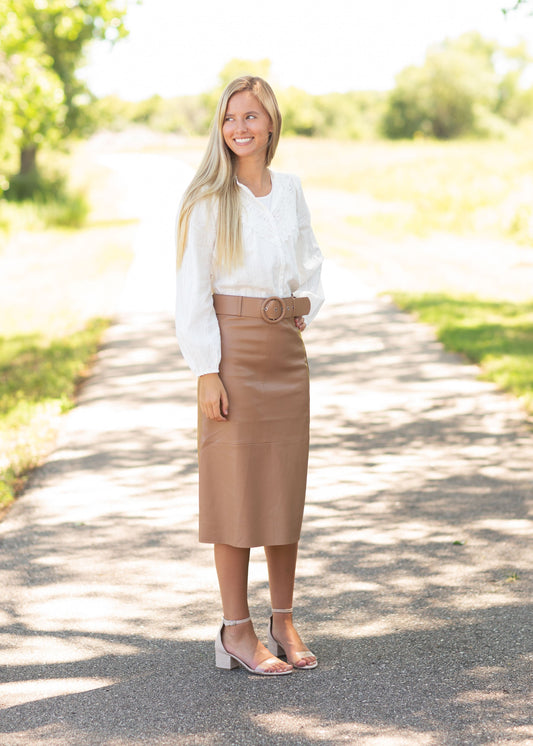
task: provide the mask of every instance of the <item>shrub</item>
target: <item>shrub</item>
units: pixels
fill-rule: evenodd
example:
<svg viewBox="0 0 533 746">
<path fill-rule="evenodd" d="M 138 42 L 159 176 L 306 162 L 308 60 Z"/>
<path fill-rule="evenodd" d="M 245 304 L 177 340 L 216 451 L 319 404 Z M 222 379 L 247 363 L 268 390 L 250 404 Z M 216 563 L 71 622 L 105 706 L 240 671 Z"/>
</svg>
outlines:
<svg viewBox="0 0 533 746">
<path fill-rule="evenodd" d="M 0 210 L 0 227 L 9 231 L 11 227 L 20 228 L 21 216 L 24 227 L 33 228 L 57 226 L 77 228 L 83 225 L 90 209 L 85 195 L 81 192 L 73 192 L 69 190 L 66 178 L 62 175 L 44 176 L 37 171 L 26 174 L 20 174 L 12 177 L 3 197 L 9 203 L 13 203 L 13 209 L 7 210 Z"/>
</svg>

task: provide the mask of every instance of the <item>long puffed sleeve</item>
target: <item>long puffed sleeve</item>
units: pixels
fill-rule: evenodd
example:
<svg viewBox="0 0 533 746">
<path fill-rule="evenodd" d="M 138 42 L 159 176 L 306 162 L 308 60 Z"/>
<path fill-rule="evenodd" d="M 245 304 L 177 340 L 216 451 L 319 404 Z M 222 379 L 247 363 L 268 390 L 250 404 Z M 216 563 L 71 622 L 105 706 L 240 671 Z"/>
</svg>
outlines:
<svg viewBox="0 0 533 746">
<path fill-rule="evenodd" d="M 298 288 L 294 290 L 294 295 L 298 297 L 304 296 L 310 298 L 311 306 L 309 314 L 305 317 L 306 325 L 310 324 L 317 314 L 324 301 L 324 294 L 321 281 L 321 269 L 323 261 L 323 256 L 311 226 L 310 212 L 305 199 L 299 177 L 294 177 L 295 181 L 297 201 L 297 209 L 299 233 L 296 249 L 296 258 L 298 266 L 299 284 Z"/>
<path fill-rule="evenodd" d="M 183 357 L 193 372 L 198 376 L 219 371 L 221 351 L 220 331 L 213 305 L 212 292 L 212 270 L 216 232 L 213 206 L 204 199 L 195 205 L 190 218 L 187 244 L 182 263 L 177 272 L 176 285 L 176 306 L 175 321 L 177 338 Z"/>
</svg>

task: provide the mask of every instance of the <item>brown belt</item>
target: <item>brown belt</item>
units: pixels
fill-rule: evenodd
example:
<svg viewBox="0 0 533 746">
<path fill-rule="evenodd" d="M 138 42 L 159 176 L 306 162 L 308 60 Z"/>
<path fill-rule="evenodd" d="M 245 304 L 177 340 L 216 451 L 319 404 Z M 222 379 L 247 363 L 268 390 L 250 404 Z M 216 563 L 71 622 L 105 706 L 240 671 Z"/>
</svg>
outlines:
<svg viewBox="0 0 533 746">
<path fill-rule="evenodd" d="M 308 314 L 310 310 L 310 300 L 306 297 L 297 298 L 293 296 L 286 298 L 281 298 L 274 296 L 267 298 L 257 298 L 251 297 L 213 294 L 214 307 L 217 314 L 239 316 L 258 317 L 269 323 L 277 323 L 288 317 L 302 316 Z"/>
</svg>

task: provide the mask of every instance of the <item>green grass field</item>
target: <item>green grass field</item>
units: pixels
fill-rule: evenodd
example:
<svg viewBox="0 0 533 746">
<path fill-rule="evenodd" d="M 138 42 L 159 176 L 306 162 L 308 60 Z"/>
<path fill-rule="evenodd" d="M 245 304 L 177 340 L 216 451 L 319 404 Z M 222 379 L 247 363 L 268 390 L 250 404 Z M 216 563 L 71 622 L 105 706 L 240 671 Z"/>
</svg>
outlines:
<svg viewBox="0 0 533 746">
<path fill-rule="evenodd" d="M 506 141 L 442 142 L 423 141 L 405 142 L 344 142 L 298 139 L 281 141 L 276 160 L 281 170 L 293 171 L 299 174 L 307 185 L 321 188 L 342 190 L 371 199 L 375 204 L 363 215 L 357 214 L 357 225 L 369 233 L 398 239 L 410 235 L 425 236 L 434 231 L 510 238 L 517 241 L 533 242 L 533 150 L 531 132 L 523 132 Z"/>
<path fill-rule="evenodd" d="M 533 415 L 533 177 L 533 140 L 525 133 L 518 133 L 509 141 L 450 142 L 346 143 L 297 140 L 282 142 L 278 161 L 280 169 L 299 173 L 307 187 L 352 194 L 354 202 L 339 215 L 318 211 L 317 231 L 321 244 L 372 285 L 391 294 L 398 306 L 432 325 L 445 347 L 480 365 L 482 376 L 520 398 L 526 410 Z"/>
</svg>

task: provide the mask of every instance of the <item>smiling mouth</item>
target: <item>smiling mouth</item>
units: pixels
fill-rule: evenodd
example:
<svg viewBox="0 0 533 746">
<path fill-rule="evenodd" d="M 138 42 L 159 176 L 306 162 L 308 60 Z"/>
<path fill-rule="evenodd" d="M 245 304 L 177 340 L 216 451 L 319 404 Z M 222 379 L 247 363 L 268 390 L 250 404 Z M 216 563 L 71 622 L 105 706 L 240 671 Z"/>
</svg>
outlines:
<svg viewBox="0 0 533 746">
<path fill-rule="evenodd" d="M 253 138 L 249 137 L 250 138 L 234 138 L 234 142 L 238 144 L 246 144 L 252 141 Z"/>
</svg>

